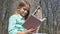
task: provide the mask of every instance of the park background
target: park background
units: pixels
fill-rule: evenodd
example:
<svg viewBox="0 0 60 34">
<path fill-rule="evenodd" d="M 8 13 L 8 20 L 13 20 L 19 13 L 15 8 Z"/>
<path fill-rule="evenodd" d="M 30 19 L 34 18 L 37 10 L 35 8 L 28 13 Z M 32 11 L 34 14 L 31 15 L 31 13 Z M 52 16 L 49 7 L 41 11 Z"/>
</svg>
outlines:
<svg viewBox="0 0 60 34">
<path fill-rule="evenodd" d="M 37 7 L 38 6 L 40 6 L 41 9 L 39 10 L 42 11 L 42 16 L 47 18 L 41 25 L 41 26 L 38 31 L 38 33 L 42 33 L 53 34 L 60 34 L 60 0 L 28 0 L 26 1 L 30 2 L 31 6 L 30 10 L 30 14 L 32 14 Z M 0 0 L 0 34 L 8 34 L 8 22 L 9 16 L 11 16 L 14 12 L 14 11 L 16 8 L 18 4 L 21 0 Z M 40 13 L 41 12 L 36 13 L 38 14 L 37 16 L 39 19 L 40 15 L 39 17 Z"/>
</svg>

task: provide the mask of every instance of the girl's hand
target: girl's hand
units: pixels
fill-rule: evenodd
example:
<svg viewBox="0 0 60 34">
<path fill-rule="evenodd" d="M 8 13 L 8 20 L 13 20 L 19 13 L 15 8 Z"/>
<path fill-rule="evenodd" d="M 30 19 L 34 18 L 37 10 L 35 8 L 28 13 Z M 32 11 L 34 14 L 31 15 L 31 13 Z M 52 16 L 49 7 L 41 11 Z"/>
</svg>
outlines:
<svg viewBox="0 0 60 34">
<path fill-rule="evenodd" d="M 35 31 L 35 29 L 31 28 L 27 30 L 26 31 L 27 34 L 31 33 Z"/>
<path fill-rule="evenodd" d="M 24 32 L 17 31 L 19 32 L 16 34 L 30 34 L 34 32 L 36 30 L 32 28 L 29 29 Z"/>
</svg>

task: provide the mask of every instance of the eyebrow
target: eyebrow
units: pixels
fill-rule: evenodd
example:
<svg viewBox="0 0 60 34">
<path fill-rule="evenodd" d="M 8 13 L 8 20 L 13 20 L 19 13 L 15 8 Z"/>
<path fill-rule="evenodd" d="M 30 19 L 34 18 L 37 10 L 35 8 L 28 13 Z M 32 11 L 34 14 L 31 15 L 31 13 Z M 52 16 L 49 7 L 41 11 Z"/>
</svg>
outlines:
<svg viewBox="0 0 60 34">
<path fill-rule="evenodd" d="M 27 7 L 24 7 L 24 9 L 29 10 Z"/>
</svg>

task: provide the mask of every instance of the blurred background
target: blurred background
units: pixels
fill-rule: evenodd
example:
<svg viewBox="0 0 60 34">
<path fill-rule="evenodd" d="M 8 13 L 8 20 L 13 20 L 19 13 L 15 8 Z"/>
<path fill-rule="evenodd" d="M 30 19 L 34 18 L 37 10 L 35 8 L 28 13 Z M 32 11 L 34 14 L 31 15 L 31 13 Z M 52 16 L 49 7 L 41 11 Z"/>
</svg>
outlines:
<svg viewBox="0 0 60 34">
<path fill-rule="evenodd" d="M 60 0 L 28 0 L 26 1 L 30 2 L 31 6 L 30 10 L 30 14 L 32 14 L 37 7 L 38 6 L 40 6 L 40 12 L 37 12 L 36 16 L 39 18 L 40 18 L 40 13 L 42 13 L 42 16 L 47 18 L 40 26 L 39 31 L 38 29 L 38 33 L 42 33 L 51 34 L 60 34 Z M 8 34 L 8 21 L 9 17 L 13 14 L 18 4 L 21 0 L 0 0 L 0 34 Z"/>
</svg>

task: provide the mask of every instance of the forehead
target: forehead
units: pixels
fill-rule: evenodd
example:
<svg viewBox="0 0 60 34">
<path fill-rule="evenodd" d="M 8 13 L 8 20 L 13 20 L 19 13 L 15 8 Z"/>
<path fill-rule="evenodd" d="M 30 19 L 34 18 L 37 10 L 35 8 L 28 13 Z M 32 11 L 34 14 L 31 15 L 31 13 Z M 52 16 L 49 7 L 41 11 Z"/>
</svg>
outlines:
<svg viewBox="0 0 60 34">
<path fill-rule="evenodd" d="M 29 9 L 31 7 L 28 5 L 26 5 L 22 8 Z"/>
</svg>

